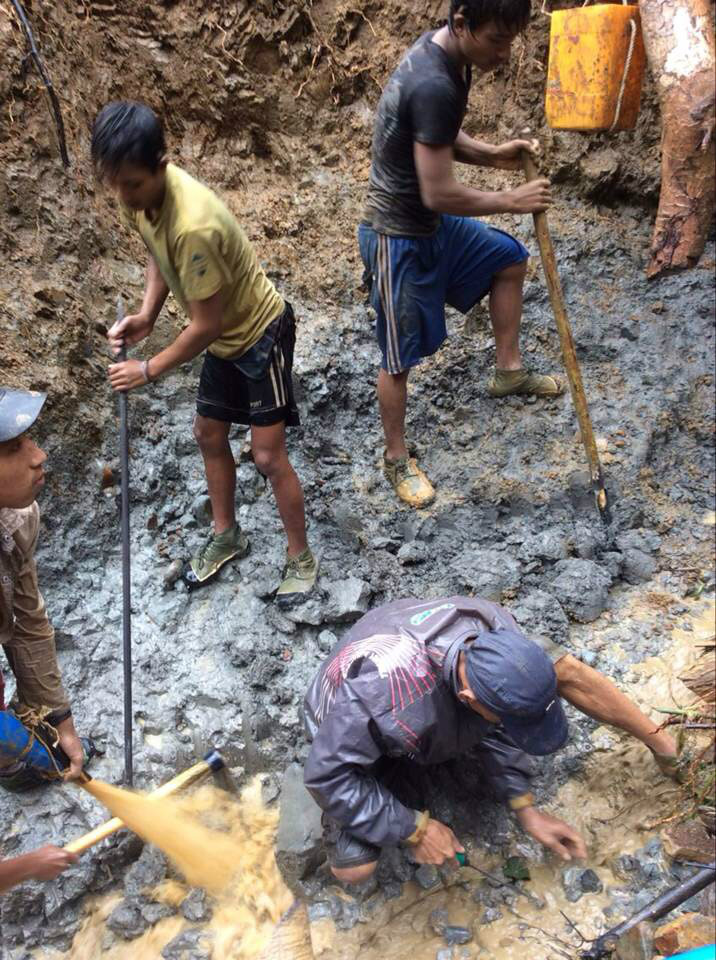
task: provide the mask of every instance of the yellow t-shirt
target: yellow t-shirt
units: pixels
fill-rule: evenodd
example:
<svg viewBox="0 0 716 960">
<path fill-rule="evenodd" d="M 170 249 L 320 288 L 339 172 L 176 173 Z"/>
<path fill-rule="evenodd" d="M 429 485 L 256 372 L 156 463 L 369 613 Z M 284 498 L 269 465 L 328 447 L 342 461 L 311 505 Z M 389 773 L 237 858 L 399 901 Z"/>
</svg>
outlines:
<svg viewBox="0 0 716 960">
<path fill-rule="evenodd" d="M 165 198 L 155 222 L 150 221 L 144 211 L 134 211 L 120 203 L 122 218 L 126 225 L 137 230 L 157 263 L 164 279 L 177 300 L 188 313 L 188 302 L 207 299 L 222 289 L 224 294 L 223 333 L 208 348 L 211 353 L 223 358 L 241 355 L 258 341 L 270 323 L 284 312 L 284 302 L 259 263 L 255 251 L 235 217 L 212 191 L 175 165 L 167 165 Z"/>
</svg>

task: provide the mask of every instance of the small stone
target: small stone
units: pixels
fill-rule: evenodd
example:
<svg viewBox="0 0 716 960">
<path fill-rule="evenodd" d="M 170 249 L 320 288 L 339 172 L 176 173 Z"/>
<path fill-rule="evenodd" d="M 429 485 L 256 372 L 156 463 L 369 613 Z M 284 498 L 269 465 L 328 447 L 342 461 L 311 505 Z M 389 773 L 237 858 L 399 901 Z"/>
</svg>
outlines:
<svg viewBox="0 0 716 960">
<path fill-rule="evenodd" d="M 179 908 L 182 915 L 188 920 L 192 922 L 203 922 L 209 920 L 212 914 L 212 909 L 207 903 L 207 899 L 206 892 L 200 888 L 193 888 L 187 896 L 181 903 Z"/>
<path fill-rule="evenodd" d="M 571 902 L 576 902 L 580 899 L 584 892 L 581 885 L 581 877 L 582 869 L 578 867 L 571 867 L 562 871 L 562 882 L 566 897 Z"/>
<path fill-rule="evenodd" d="M 713 919 L 697 913 L 686 913 L 673 921 L 656 929 L 654 937 L 654 948 L 660 954 L 670 956 L 713 943 Z"/>
<path fill-rule="evenodd" d="M 124 891 L 128 898 L 138 897 L 143 891 L 153 887 L 166 877 L 167 865 L 165 857 L 157 848 L 147 844 L 143 849 L 141 854 L 137 860 L 126 872 L 124 883 Z"/>
<path fill-rule="evenodd" d="M 443 935 L 448 924 L 449 917 L 447 909 L 441 908 L 436 908 L 429 913 L 428 923 L 431 930 L 438 936 L 443 936 Z"/>
<path fill-rule="evenodd" d="M 439 880 L 438 872 L 435 866 L 430 864 L 423 864 L 415 871 L 415 880 L 421 888 L 427 890 L 433 888 L 438 884 Z"/>
<path fill-rule="evenodd" d="M 663 830 L 661 834 L 666 854 L 674 860 L 681 861 L 690 861 L 707 864 L 714 860 L 714 843 L 701 820 L 691 820 L 670 826 Z"/>
<path fill-rule="evenodd" d="M 328 630 L 322 630 L 318 635 L 317 639 L 318 645 L 322 652 L 328 653 L 337 642 L 337 638 L 335 634 Z"/>
<path fill-rule="evenodd" d="M 460 945 L 468 943 L 474 938 L 472 932 L 468 927 L 453 925 L 449 925 L 444 928 L 443 937 L 447 945 Z"/>
<path fill-rule="evenodd" d="M 110 914 L 106 922 L 107 927 L 115 934 L 125 940 L 132 940 L 142 935 L 149 925 L 143 916 L 138 903 L 130 900 L 123 900 Z"/>
<path fill-rule="evenodd" d="M 141 903 L 140 909 L 143 917 L 149 925 L 154 925 L 161 920 L 174 915 L 176 911 L 173 907 L 165 903 L 155 902 Z"/>
<path fill-rule="evenodd" d="M 166 586 L 170 586 L 178 580 L 182 573 L 183 565 L 181 559 L 176 559 L 163 571 L 163 581 Z"/>
<path fill-rule="evenodd" d="M 598 875 L 592 869 L 586 869 L 582 871 L 580 878 L 580 883 L 582 891 L 586 893 L 591 892 L 601 892 L 603 888 L 603 885 Z"/>
<path fill-rule="evenodd" d="M 209 497 L 203 494 L 199 494 L 194 500 L 189 511 L 200 524 L 208 524 L 212 518 L 211 502 Z"/>
<path fill-rule="evenodd" d="M 356 619 L 367 612 L 372 591 L 368 583 L 355 577 L 348 578 L 330 583 L 327 588 L 329 596 L 326 606 L 326 619 L 341 622 L 349 622 Z"/>
<path fill-rule="evenodd" d="M 496 907 L 487 907 L 482 916 L 481 924 L 490 924 L 502 918 L 502 913 L 500 909 Z"/>
<path fill-rule="evenodd" d="M 564 609 L 577 621 L 587 623 L 596 620 L 606 608 L 609 588 L 611 584 L 611 576 L 604 568 L 589 560 L 570 558 L 557 562 L 555 569 L 557 575 L 551 585 L 552 591 Z"/>
<path fill-rule="evenodd" d="M 282 783 L 280 812 L 275 851 L 276 861 L 287 884 L 295 892 L 298 882 L 315 870 L 321 861 L 322 841 L 321 811 L 306 789 L 303 780 L 303 767 L 299 764 L 293 763 L 286 768 Z"/>
<path fill-rule="evenodd" d="M 211 952 L 209 945 L 204 946 L 202 940 L 208 939 L 203 931 L 196 929 L 191 929 L 182 932 L 172 939 L 164 948 L 161 953 L 161 957 L 165 960 L 210 960 Z"/>
<path fill-rule="evenodd" d="M 411 541 L 402 545 L 397 554 L 398 561 L 402 565 L 414 565 L 424 562 L 428 557 L 428 550 L 425 544 L 419 541 Z"/>
</svg>

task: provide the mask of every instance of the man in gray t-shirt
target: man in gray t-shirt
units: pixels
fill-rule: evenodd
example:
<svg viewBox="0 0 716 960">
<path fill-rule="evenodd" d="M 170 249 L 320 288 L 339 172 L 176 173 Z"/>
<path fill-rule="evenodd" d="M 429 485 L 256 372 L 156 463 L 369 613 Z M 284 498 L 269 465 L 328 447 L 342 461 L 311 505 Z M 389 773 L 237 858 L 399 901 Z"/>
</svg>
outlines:
<svg viewBox="0 0 716 960">
<path fill-rule="evenodd" d="M 487 390 L 493 398 L 519 393 L 554 397 L 563 391 L 556 379 L 523 368 L 519 347 L 522 295 L 528 252 L 514 237 L 472 218 L 495 213 L 526 214 L 545 210 L 551 201 L 548 180 L 540 179 L 509 191 L 485 192 L 463 186 L 453 177 L 453 161 L 505 169 L 518 169 L 522 150 L 534 150 L 529 141 L 513 140 L 496 147 L 473 139 L 462 131 L 473 68 L 486 73 L 509 60 L 511 42 L 529 21 L 530 0 L 451 0 L 448 26 L 423 35 L 406 54 L 383 90 L 375 122 L 370 183 L 359 235 L 360 249 L 377 317 L 376 332 L 382 355 L 378 394 L 385 437 L 384 473 L 402 501 L 421 507 L 432 501 L 435 491 L 424 473 L 407 453 L 404 430 L 409 370 L 438 349 L 446 337 L 445 303 L 465 313 L 488 293 L 496 346 L 496 372 Z"/>
</svg>

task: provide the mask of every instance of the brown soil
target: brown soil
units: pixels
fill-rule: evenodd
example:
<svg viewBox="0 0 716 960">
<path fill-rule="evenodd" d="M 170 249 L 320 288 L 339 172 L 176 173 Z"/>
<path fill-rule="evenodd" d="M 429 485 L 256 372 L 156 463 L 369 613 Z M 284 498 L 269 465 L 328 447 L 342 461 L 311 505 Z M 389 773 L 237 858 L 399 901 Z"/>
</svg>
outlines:
<svg viewBox="0 0 716 960">
<path fill-rule="evenodd" d="M 26 3 L 27 14 L 61 102 L 71 162 L 70 171 L 63 171 L 46 96 L 9 0 L 0 0 L 0 102 L 0 250 L 4 265 L 0 282 L 3 382 L 49 390 L 51 406 L 59 406 L 66 439 L 98 440 L 102 416 L 96 396 L 106 392 L 104 332 L 119 290 L 134 304 L 141 290 L 143 251 L 120 227 L 110 198 L 96 190 L 88 160 L 89 129 L 96 111 L 111 98 L 147 100 L 165 119 L 172 157 L 225 195 L 279 284 L 305 300 L 330 308 L 358 294 L 360 274 L 355 233 L 368 175 L 372 116 L 382 85 L 403 50 L 422 31 L 440 24 L 447 4 L 438 0 L 244 0 L 228 5 L 212 0 L 199 8 L 185 0 L 136 4 L 130 0 L 83 0 L 74 4 Z M 658 121 L 652 89 L 647 89 L 637 130 L 629 134 L 588 136 L 549 132 L 544 123 L 543 98 L 549 20 L 537 11 L 524 40 L 517 40 L 511 67 L 476 82 L 466 128 L 495 142 L 528 125 L 539 132 L 545 146 L 544 168 L 560 185 L 560 199 L 619 197 L 638 205 L 655 203 L 658 189 Z M 507 182 L 506 175 L 469 171 L 484 183 Z M 156 336 L 167 337 L 173 320 L 167 315 Z"/>
</svg>

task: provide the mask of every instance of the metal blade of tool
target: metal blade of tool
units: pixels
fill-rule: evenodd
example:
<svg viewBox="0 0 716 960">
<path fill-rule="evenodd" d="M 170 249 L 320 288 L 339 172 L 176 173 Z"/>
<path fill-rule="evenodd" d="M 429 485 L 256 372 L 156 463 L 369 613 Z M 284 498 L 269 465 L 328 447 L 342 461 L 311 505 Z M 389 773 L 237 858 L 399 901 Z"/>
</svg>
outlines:
<svg viewBox="0 0 716 960">
<path fill-rule="evenodd" d="M 128 396 L 126 391 L 120 391 L 119 396 L 120 430 L 121 509 L 123 628 L 123 679 L 124 701 L 124 783 L 129 786 L 133 786 L 133 726 L 132 681 L 131 615 L 130 521 L 129 486 L 128 413 Z M 117 300 L 116 313 L 116 322 L 121 322 L 125 314 L 122 299 L 120 295 Z M 120 353 L 120 360 L 124 362 L 127 358 L 126 345 L 123 341 Z"/>
<path fill-rule="evenodd" d="M 557 269 L 556 259 L 545 212 L 533 213 L 534 223 L 550 300 L 559 334 L 564 364 L 584 446 L 587 455 L 593 492 L 598 510 L 604 521 L 609 522 L 611 518 L 602 468 L 598 453 L 579 364 Z M 522 164 L 527 182 L 538 178 L 539 174 L 531 154 L 522 150 Z"/>
</svg>

